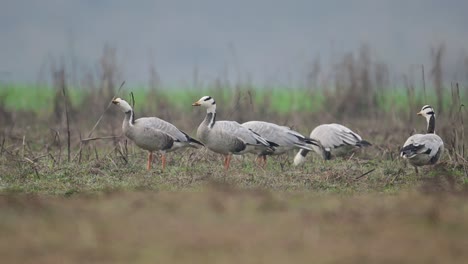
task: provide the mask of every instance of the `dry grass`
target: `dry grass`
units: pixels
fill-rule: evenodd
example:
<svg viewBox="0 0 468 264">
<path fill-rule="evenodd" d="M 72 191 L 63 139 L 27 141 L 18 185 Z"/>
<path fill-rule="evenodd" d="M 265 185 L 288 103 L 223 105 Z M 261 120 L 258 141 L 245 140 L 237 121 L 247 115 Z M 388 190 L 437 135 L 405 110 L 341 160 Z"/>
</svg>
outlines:
<svg viewBox="0 0 468 264">
<path fill-rule="evenodd" d="M 185 263 L 279 263 L 301 262 L 330 263 L 465 263 L 467 258 L 468 207 L 465 196 L 451 194 L 427 195 L 412 192 L 389 196 L 367 195 L 349 197 L 319 196 L 309 193 L 273 193 L 266 191 L 244 191 L 227 186 L 206 187 L 200 192 L 115 192 L 98 195 L 81 196 L 67 199 L 43 196 L 0 196 L 2 211 L 0 219 L 0 254 L 4 263 Z"/>
</svg>

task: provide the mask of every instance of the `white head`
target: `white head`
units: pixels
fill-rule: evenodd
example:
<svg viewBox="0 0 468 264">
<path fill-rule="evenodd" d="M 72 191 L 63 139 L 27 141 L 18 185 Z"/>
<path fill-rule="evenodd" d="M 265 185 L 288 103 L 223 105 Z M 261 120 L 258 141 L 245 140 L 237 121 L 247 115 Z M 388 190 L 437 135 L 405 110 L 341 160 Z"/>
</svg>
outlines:
<svg viewBox="0 0 468 264">
<path fill-rule="evenodd" d="M 427 122 L 427 133 L 435 133 L 435 113 L 433 109 L 430 105 L 424 105 L 419 113 L 417 113 L 417 114 L 425 117 Z"/>
<path fill-rule="evenodd" d="M 132 111 L 132 107 L 124 100 L 120 98 L 117 98 L 113 100 L 112 103 L 118 106 L 124 113 L 128 113 L 128 112 Z"/>
<path fill-rule="evenodd" d="M 433 115 L 435 118 L 435 113 L 433 108 L 429 105 L 426 105 L 422 107 L 421 111 L 416 114 L 419 115 L 420 115 L 426 118 L 426 119 L 428 122 Z"/>
<path fill-rule="evenodd" d="M 212 113 L 216 112 L 216 104 L 214 99 L 210 96 L 203 96 L 203 97 L 198 100 L 198 101 L 193 103 L 192 106 L 202 106 L 206 108 L 207 108 L 207 112 Z"/>
</svg>

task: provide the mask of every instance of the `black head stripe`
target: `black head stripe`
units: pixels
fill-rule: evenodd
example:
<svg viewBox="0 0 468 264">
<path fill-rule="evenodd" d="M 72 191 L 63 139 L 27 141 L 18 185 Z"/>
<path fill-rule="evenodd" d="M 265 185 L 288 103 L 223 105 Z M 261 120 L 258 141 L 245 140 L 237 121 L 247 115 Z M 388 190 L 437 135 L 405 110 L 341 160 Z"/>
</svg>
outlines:
<svg viewBox="0 0 468 264">
<path fill-rule="evenodd" d="M 429 105 L 426 106 L 421 109 L 424 110 L 429 108 L 433 108 Z"/>
<path fill-rule="evenodd" d="M 212 105 L 215 105 L 216 104 L 214 100 L 212 103 Z"/>
<path fill-rule="evenodd" d="M 434 115 L 435 114 L 432 110 L 431 112 L 426 113 L 429 115 Z"/>
<path fill-rule="evenodd" d="M 203 100 L 205 101 L 207 101 L 213 98 L 210 97 L 208 97 Z"/>
</svg>

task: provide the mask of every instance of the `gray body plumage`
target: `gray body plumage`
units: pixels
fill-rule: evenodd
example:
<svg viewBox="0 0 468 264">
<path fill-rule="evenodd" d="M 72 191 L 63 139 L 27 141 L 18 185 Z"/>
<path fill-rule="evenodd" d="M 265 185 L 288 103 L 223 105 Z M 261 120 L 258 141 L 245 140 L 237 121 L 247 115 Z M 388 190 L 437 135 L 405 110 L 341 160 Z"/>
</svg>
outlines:
<svg viewBox="0 0 468 264">
<path fill-rule="evenodd" d="M 362 139 L 362 137 L 348 128 L 339 124 L 334 123 L 330 124 L 326 124 L 320 125 L 313 129 L 309 137 L 313 139 L 319 140 L 323 148 L 323 150 L 315 146 L 313 146 L 314 151 L 322 156 L 326 159 L 329 159 L 333 156 L 340 156 L 344 155 L 348 153 L 357 147 L 370 146 L 370 143 Z M 296 156 L 294 160 L 294 164 L 297 165 L 303 162 L 305 157 L 309 151 L 306 150 L 300 150 Z M 325 152 L 325 155 L 322 155 L 323 151 Z"/>
<path fill-rule="evenodd" d="M 140 148 L 150 151 L 159 151 L 170 152 L 180 148 L 202 146 L 193 139 L 170 123 L 155 117 L 147 117 L 136 119 L 132 125 L 131 122 L 131 113 L 126 113 L 126 115 L 122 126 L 124 134 L 136 144 Z"/>
<path fill-rule="evenodd" d="M 269 142 L 249 129 L 242 126 L 237 122 L 233 121 L 216 121 L 211 125 L 212 118 L 215 118 L 216 113 L 207 113 L 207 114 L 204 120 L 199 126 L 197 130 L 197 136 L 204 144 L 207 148 L 217 153 L 226 155 L 231 154 L 237 154 L 254 153 L 259 150 L 266 150 L 271 149 Z"/>
<path fill-rule="evenodd" d="M 140 118 L 135 120 L 135 114 L 129 103 L 120 98 L 116 98 L 111 102 L 119 107 L 121 111 L 125 113 L 125 117 L 122 125 L 123 133 L 139 147 L 148 151 L 148 158 L 147 169 L 150 170 L 152 162 L 153 152 L 158 151 L 161 153 L 162 169 L 164 171 L 166 163 L 165 153 L 184 147 L 196 147 L 204 145 L 178 129 L 173 125 L 161 119 L 154 117 L 150 117 Z"/>
<path fill-rule="evenodd" d="M 227 158 L 225 161 L 225 169 L 229 167 L 230 154 L 236 154 L 255 153 L 258 149 L 265 150 L 272 149 L 273 145 L 258 134 L 234 121 L 216 121 L 216 104 L 214 99 L 209 96 L 203 96 L 202 98 L 193 104 L 193 106 L 202 106 L 206 108 L 207 113 L 203 121 L 199 126 L 197 130 L 197 136 L 204 144 L 207 148 L 217 153 L 223 154 Z"/>
<path fill-rule="evenodd" d="M 404 144 L 400 154 L 404 158 L 405 158 L 414 166 L 421 166 L 435 164 L 439 159 L 444 150 L 444 145 L 442 139 L 438 135 L 434 134 L 415 134 L 408 138 Z"/>
<path fill-rule="evenodd" d="M 255 153 L 259 155 L 279 155 L 293 149 L 304 149 L 312 151 L 314 146 L 320 149 L 320 143 L 316 140 L 308 138 L 286 126 L 282 126 L 272 123 L 261 121 L 248 121 L 241 125 L 255 132 L 267 140 L 276 144 L 274 151 L 265 150 L 257 149 Z"/>
<path fill-rule="evenodd" d="M 409 137 L 404 144 L 400 152 L 400 156 L 408 160 L 415 167 L 435 164 L 440 158 L 444 150 L 444 145 L 443 141 L 439 136 L 435 134 L 435 113 L 433 108 L 429 105 L 425 105 L 418 114 L 426 118 L 427 124 L 427 134 L 416 134 Z"/>
</svg>

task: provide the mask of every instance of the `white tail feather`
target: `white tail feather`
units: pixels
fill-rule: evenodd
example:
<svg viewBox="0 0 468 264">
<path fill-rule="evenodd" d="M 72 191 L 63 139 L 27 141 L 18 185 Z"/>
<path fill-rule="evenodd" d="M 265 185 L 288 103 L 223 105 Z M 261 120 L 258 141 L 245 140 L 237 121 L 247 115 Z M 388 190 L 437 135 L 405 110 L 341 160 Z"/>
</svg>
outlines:
<svg viewBox="0 0 468 264">
<path fill-rule="evenodd" d="M 301 155 L 300 150 L 296 155 L 294 159 L 294 165 L 297 166 L 301 164 L 305 161 L 305 157 Z"/>
</svg>

